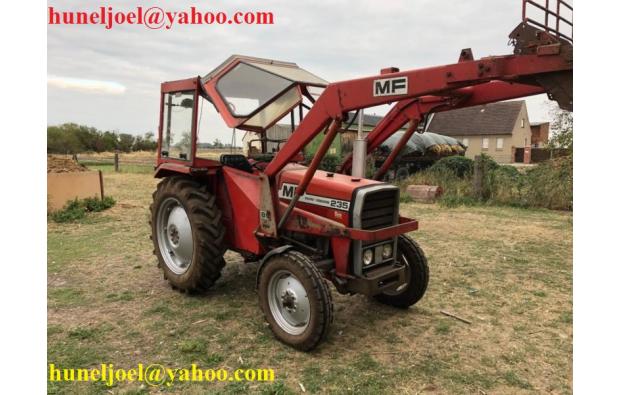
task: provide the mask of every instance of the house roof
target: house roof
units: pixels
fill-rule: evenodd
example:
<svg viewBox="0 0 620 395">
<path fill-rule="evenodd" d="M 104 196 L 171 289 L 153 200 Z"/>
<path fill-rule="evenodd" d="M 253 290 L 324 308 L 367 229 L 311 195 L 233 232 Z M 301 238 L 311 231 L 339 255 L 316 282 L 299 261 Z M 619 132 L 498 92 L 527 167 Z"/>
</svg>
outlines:
<svg viewBox="0 0 620 395">
<path fill-rule="evenodd" d="M 520 112 L 526 102 L 525 101 L 508 101 L 442 112 L 434 114 L 426 131 L 450 136 L 512 134 L 516 122 Z"/>
<path fill-rule="evenodd" d="M 363 119 L 363 125 L 367 127 L 373 127 L 377 125 L 383 118 L 383 116 L 375 115 L 370 115 L 364 114 Z M 355 117 L 351 125 L 358 125 L 358 121 L 359 115 L 354 112 L 349 112 L 349 118 L 347 122 L 344 123 L 346 123 L 351 122 L 351 120 L 355 115 Z"/>
<path fill-rule="evenodd" d="M 530 122 L 530 126 L 536 126 L 547 125 L 551 122 Z"/>
</svg>

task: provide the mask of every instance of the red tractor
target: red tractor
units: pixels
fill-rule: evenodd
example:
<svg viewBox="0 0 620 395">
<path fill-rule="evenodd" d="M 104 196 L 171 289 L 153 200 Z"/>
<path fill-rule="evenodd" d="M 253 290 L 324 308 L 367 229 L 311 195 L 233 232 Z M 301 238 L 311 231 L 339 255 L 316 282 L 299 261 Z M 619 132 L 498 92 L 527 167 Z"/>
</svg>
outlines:
<svg viewBox="0 0 620 395">
<path fill-rule="evenodd" d="M 403 72 L 391 66 L 378 75 L 330 84 L 293 63 L 234 55 L 206 76 L 162 83 L 161 92 L 158 157 L 155 177 L 164 179 L 158 184 L 151 207 L 152 238 L 159 264 L 171 285 L 181 291 L 203 292 L 214 284 L 225 264 L 224 254 L 228 249 L 240 253 L 247 262 L 258 262 L 257 283 L 260 305 L 276 338 L 300 350 L 311 350 L 325 338 L 334 314 L 328 279 L 341 294 L 365 294 L 394 307 L 407 308 L 423 298 L 429 279 L 429 268 L 422 248 L 407 234 L 418 229 L 418 221 L 399 216 L 399 188 L 379 181 L 427 114 L 548 92 L 563 108 L 572 109 L 572 39 L 546 23 L 537 24 L 524 16 L 524 20 L 511 34 L 515 54 L 474 59 L 470 50 L 461 51 L 458 63 Z M 277 152 L 263 151 L 259 158 L 224 154 L 218 161 L 202 157 L 197 141 L 201 99 L 213 104 L 228 126 L 265 135 L 267 129 L 283 118 L 290 115 L 293 133 Z M 320 162 L 350 114 L 361 109 L 393 102 L 392 109 L 367 136 L 367 151 L 344 159 L 337 173 L 317 170 Z M 350 174 L 352 163 L 364 158 L 406 124 L 408 128 L 372 179 Z M 321 133 L 325 135 L 309 165 L 303 165 L 302 149 Z M 554 12 L 543 6 L 546 13 L 561 18 L 559 9 Z"/>
</svg>

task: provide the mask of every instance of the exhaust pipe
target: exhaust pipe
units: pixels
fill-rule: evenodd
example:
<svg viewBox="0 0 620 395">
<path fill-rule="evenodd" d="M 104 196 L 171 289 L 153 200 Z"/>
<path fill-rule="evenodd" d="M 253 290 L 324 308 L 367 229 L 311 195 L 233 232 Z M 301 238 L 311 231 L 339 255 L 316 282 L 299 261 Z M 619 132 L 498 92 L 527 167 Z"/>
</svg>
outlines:
<svg viewBox="0 0 620 395">
<path fill-rule="evenodd" d="M 358 115 L 358 133 L 353 145 L 352 166 L 352 171 L 351 175 L 354 177 L 363 178 L 365 177 L 366 162 L 367 142 L 364 136 L 363 131 L 363 126 L 364 112 L 361 108 Z"/>
</svg>

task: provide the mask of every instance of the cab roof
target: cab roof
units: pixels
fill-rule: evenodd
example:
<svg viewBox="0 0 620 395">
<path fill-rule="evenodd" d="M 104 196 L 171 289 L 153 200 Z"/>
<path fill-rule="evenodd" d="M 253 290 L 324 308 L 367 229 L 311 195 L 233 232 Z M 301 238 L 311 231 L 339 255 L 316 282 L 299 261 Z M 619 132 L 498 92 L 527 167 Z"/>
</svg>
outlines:
<svg viewBox="0 0 620 395">
<path fill-rule="evenodd" d="M 221 72 L 226 70 L 229 65 L 238 61 L 249 64 L 253 66 L 274 74 L 278 75 L 293 82 L 308 85 L 323 87 L 327 86 L 329 82 L 300 67 L 295 63 L 241 55 L 232 55 L 209 73 L 202 77 L 201 81 L 203 85 L 214 78 L 218 77 Z"/>
</svg>

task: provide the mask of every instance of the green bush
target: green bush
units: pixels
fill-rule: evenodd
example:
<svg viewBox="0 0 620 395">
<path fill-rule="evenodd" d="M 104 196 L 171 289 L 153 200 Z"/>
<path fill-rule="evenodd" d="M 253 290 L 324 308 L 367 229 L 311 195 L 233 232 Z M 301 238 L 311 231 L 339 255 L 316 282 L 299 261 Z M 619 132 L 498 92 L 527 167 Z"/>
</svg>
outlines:
<svg viewBox="0 0 620 395">
<path fill-rule="evenodd" d="M 459 178 L 465 178 L 473 173 L 473 166 L 474 162 L 472 159 L 461 156 L 449 156 L 451 157 L 446 157 L 439 160 L 430 167 L 432 171 L 441 173 L 450 172 Z"/>
<path fill-rule="evenodd" d="M 51 219 L 55 222 L 61 223 L 70 222 L 74 222 L 84 218 L 86 214 L 86 210 L 84 206 L 81 202 L 76 199 L 67 203 L 62 210 L 55 211 L 50 214 Z"/>
<path fill-rule="evenodd" d="M 483 188 L 486 189 L 483 193 L 490 202 L 500 204 L 522 206 L 524 205 L 523 198 L 523 191 L 526 181 L 525 176 L 517 170 L 514 166 L 506 165 L 502 165 L 487 172 Z"/>
<path fill-rule="evenodd" d="M 320 166 L 319 164 L 319 169 L 330 172 L 334 172 L 336 171 L 340 161 L 340 158 L 336 155 L 330 154 L 326 154 L 321 161 Z"/>
<path fill-rule="evenodd" d="M 492 171 L 498 169 L 500 166 L 493 158 L 486 154 L 481 154 L 480 156 L 481 158 L 483 170 L 486 172 Z"/>
<path fill-rule="evenodd" d="M 99 212 L 107 209 L 113 207 L 116 202 L 111 196 L 107 196 L 102 199 L 92 198 L 87 198 L 83 200 L 86 211 L 93 212 Z"/>
<path fill-rule="evenodd" d="M 371 159 L 366 161 L 366 170 L 365 175 L 366 173 L 366 178 L 373 179 L 374 176 L 378 169 L 376 168 L 374 159 Z"/>
<path fill-rule="evenodd" d="M 330 172 L 336 172 L 337 168 L 340 163 L 340 159 L 337 155 L 331 154 L 326 154 L 322 159 L 319 165 L 318 169 Z M 304 162 L 308 166 L 312 161 L 314 155 L 307 155 Z"/>
<path fill-rule="evenodd" d="M 473 185 L 473 172 L 463 170 L 463 177 L 459 177 L 458 169 L 465 168 L 451 163 L 438 165 L 443 159 L 430 168 L 416 173 L 406 180 L 399 183 L 403 200 L 407 201 L 406 187 L 411 184 L 440 186 L 445 192 L 439 201 L 440 204 L 451 207 L 462 205 L 491 204 L 516 206 L 521 207 L 538 207 L 565 210 L 572 210 L 572 156 L 562 157 L 544 162 L 529 170 L 521 172 L 514 166 L 497 164 L 491 157 L 483 155 L 482 199 L 478 199 L 474 196 Z"/>
<path fill-rule="evenodd" d="M 102 199 L 92 198 L 88 198 L 81 200 L 76 199 L 68 202 L 63 208 L 62 210 L 58 210 L 50 213 L 49 216 L 53 221 L 58 223 L 75 222 L 85 218 L 87 212 L 100 212 L 113 206 L 117 202 L 111 197 L 107 196 Z"/>
<path fill-rule="evenodd" d="M 524 199 L 527 205 L 531 205 L 553 209 L 572 210 L 573 194 L 573 161 L 572 154 L 568 156 L 554 159 L 542 163 L 538 166 L 526 172 L 527 184 Z"/>
</svg>

